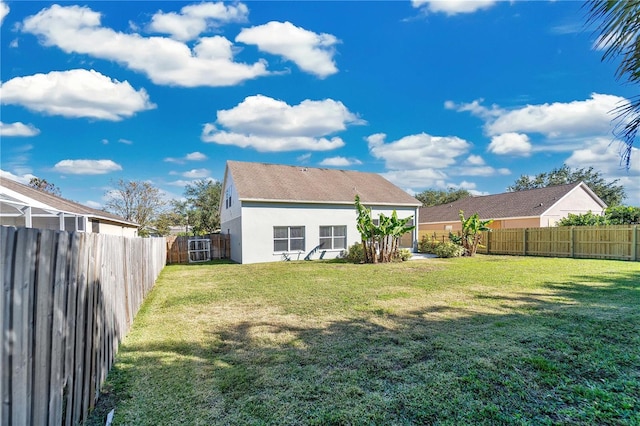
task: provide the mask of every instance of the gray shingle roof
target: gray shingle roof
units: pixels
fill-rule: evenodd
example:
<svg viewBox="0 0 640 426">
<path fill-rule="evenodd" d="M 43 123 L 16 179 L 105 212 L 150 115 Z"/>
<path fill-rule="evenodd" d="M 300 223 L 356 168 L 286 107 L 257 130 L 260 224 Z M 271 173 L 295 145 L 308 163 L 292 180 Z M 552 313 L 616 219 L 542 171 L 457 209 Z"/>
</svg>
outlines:
<svg viewBox="0 0 640 426">
<path fill-rule="evenodd" d="M 599 202 L 606 206 L 582 181 L 570 184 L 560 185 L 536 189 L 502 193 L 493 195 L 470 197 L 464 198 L 451 203 L 430 207 L 421 207 L 419 213 L 420 223 L 459 221 L 459 211 L 462 210 L 467 217 L 477 212 L 481 219 L 493 219 L 523 217 L 539 217 L 562 198 L 581 185 Z"/>
<path fill-rule="evenodd" d="M 22 195 L 44 204 L 62 212 L 71 213 L 109 220 L 125 224 L 131 226 L 138 226 L 135 223 L 128 221 L 121 217 L 101 210 L 94 209 L 89 207 L 36 189 L 18 182 L 5 178 L 0 178 L 0 187 L 4 187 Z"/>
<path fill-rule="evenodd" d="M 421 206 L 419 201 L 378 174 L 344 170 L 281 165 L 249 162 L 228 161 L 227 166 L 233 180 L 240 200 L 323 203 L 338 204 L 354 204 L 355 194 L 359 195 L 363 204 L 372 204 L 398 206 Z"/>
</svg>

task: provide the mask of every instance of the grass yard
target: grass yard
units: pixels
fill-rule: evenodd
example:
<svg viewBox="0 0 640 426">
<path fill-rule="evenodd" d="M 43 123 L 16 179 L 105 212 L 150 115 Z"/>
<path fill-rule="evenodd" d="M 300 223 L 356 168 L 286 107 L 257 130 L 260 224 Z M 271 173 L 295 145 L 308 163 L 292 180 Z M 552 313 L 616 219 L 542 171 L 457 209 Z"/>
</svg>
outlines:
<svg viewBox="0 0 640 426">
<path fill-rule="evenodd" d="M 475 258 L 436 259 L 381 265 L 354 265 L 332 261 L 287 262 L 253 265 L 218 264 L 167 266 L 122 345 L 98 407 L 89 423 L 99 424 L 105 412 L 116 406 L 115 425 L 341 425 L 496 424 L 548 425 L 640 424 L 640 263 L 613 261 L 518 257 L 479 256 Z"/>
</svg>

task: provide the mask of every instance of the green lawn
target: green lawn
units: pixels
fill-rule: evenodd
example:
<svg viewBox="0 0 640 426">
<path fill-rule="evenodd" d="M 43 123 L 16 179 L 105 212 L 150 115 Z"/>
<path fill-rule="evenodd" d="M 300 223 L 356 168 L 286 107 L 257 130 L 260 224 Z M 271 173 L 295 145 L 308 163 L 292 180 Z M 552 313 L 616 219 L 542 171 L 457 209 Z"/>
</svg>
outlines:
<svg viewBox="0 0 640 426">
<path fill-rule="evenodd" d="M 640 263 L 612 261 L 517 257 L 480 256 L 472 258 L 422 260 L 383 265 L 354 265 L 332 261 L 288 262 L 254 265 L 221 264 L 168 266 L 162 273 L 122 345 L 92 422 L 97 425 L 102 415 L 116 404 L 115 424 L 146 425 L 272 425 L 549 424 L 640 424 Z"/>
</svg>

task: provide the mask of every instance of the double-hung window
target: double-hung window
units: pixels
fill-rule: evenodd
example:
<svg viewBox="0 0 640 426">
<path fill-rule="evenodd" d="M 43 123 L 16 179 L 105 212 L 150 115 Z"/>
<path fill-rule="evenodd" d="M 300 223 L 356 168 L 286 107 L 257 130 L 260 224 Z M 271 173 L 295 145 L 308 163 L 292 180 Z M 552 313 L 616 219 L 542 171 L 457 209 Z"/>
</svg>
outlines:
<svg viewBox="0 0 640 426">
<path fill-rule="evenodd" d="M 277 226 L 273 228 L 274 232 L 274 252 L 305 251 L 305 226 Z"/>
<path fill-rule="evenodd" d="M 319 230 L 320 234 L 319 242 L 322 246 L 322 249 L 346 249 L 346 226 L 320 226 Z"/>
</svg>

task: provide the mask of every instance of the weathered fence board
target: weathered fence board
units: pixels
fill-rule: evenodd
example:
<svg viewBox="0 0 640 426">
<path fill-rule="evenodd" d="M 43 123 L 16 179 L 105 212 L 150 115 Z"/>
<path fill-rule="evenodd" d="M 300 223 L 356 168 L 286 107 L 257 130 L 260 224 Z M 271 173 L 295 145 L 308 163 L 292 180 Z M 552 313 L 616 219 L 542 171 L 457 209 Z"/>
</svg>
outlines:
<svg viewBox="0 0 640 426">
<path fill-rule="evenodd" d="M 167 252 L 166 264 L 184 264 L 189 263 L 189 252 L 188 243 L 189 239 L 195 237 L 181 236 L 170 236 L 166 238 L 167 244 L 166 252 Z M 226 259 L 230 258 L 230 234 L 209 234 L 207 235 L 196 237 L 199 239 L 208 239 L 211 241 L 210 246 L 210 259 Z"/>
<path fill-rule="evenodd" d="M 5 425 L 46 424 L 53 425 L 76 425 L 83 422 L 94 405 L 101 386 L 113 364 L 120 340 L 128 330 L 145 296 L 152 287 L 166 260 L 166 244 L 164 239 L 128 239 L 116 236 L 6 227 L 2 226 L 0 234 L 2 274 L 0 302 L 0 424 Z"/>
</svg>

